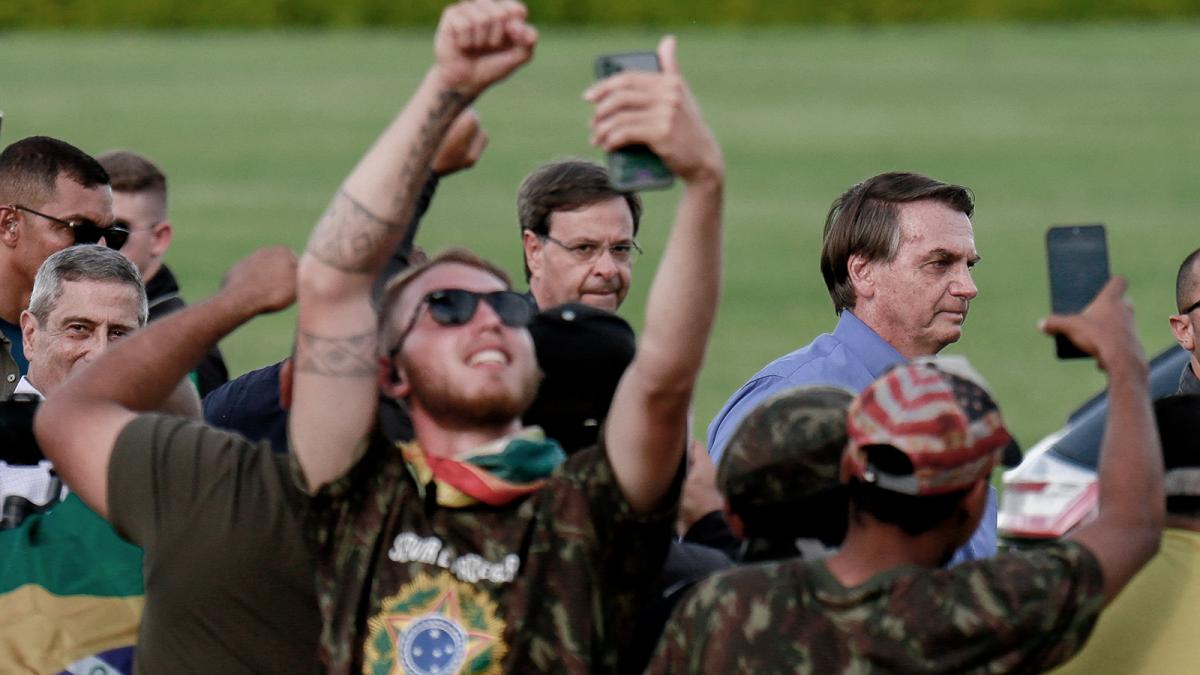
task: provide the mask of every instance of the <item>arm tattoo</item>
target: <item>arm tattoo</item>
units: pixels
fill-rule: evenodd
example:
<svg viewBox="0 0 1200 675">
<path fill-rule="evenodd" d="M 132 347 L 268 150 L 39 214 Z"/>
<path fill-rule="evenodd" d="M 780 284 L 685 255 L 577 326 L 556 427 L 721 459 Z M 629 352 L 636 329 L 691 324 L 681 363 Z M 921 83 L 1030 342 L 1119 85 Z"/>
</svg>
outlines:
<svg viewBox="0 0 1200 675">
<path fill-rule="evenodd" d="M 377 337 L 374 331 L 367 333 L 345 337 L 329 337 L 317 335 L 301 330 L 299 334 L 296 358 L 298 371 L 311 374 L 334 377 L 374 377 L 377 373 Z"/>
<path fill-rule="evenodd" d="M 469 98 L 455 90 L 439 92 L 436 104 L 432 107 L 421 125 L 396 178 L 394 195 L 388 216 L 381 216 L 342 189 L 338 191 L 330 205 L 319 220 L 309 243 L 308 250 L 314 257 L 333 268 L 347 273 L 374 274 L 384 259 L 384 254 L 406 232 L 426 177 L 429 164 L 450 123 L 469 102 Z"/>
<path fill-rule="evenodd" d="M 339 189 L 331 203 L 321 217 L 309 243 L 308 250 L 314 257 L 333 268 L 349 273 L 371 274 L 373 260 L 390 230 L 397 228 L 396 224 L 377 216 L 343 189 Z"/>
</svg>

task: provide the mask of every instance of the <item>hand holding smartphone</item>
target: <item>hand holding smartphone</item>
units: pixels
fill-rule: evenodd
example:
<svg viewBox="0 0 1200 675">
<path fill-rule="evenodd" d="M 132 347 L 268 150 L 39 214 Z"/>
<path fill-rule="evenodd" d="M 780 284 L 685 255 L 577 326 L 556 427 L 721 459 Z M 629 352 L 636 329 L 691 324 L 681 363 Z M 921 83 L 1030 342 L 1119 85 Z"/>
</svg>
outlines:
<svg viewBox="0 0 1200 675">
<path fill-rule="evenodd" d="M 669 188 L 673 182 L 674 176 L 658 155 L 645 145 L 638 144 L 623 147 L 607 154 L 607 164 L 611 180 L 617 189 L 623 191 L 638 191 Z M 595 64 L 595 75 L 598 80 L 626 70 L 657 72 L 662 70 L 656 53 L 649 52 L 598 55 Z"/>
<path fill-rule="evenodd" d="M 1108 280 L 1110 276 L 1105 226 L 1099 224 L 1067 225 L 1050 227 L 1046 235 L 1046 243 L 1051 299 L 1051 311 L 1056 314 L 1075 314 L 1083 310 L 1095 297 Z M 1055 335 L 1056 353 L 1059 359 L 1084 358 L 1088 356 L 1063 335 Z"/>
</svg>

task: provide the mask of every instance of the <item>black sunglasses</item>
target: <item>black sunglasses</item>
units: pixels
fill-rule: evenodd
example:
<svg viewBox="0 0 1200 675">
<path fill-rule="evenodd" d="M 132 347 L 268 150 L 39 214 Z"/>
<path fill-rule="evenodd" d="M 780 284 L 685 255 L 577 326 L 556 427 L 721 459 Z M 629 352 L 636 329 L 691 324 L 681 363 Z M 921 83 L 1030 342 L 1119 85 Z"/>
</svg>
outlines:
<svg viewBox="0 0 1200 675">
<path fill-rule="evenodd" d="M 75 244 L 96 244 L 103 238 L 108 248 L 119 250 L 127 241 L 129 234 L 128 229 L 115 225 L 107 227 L 102 227 L 90 219 L 65 220 L 52 216 L 18 205 L 12 205 L 12 208 L 38 216 L 65 227 L 71 230 L 74 237 Z"/>
<path fill-rule="evenodd" d="M 396 345 L 389 351 L 393 356 L 398 352 L 404 340 L 414 327 L 424 306 L 428 306 L 431 317 L 441 326 L 456 326 L 463 325 L 470 321 L 475 314 L 480 299 L 484 300 L 496 313 L 503 324 L 510 327 L 526 327 L 537 313 L 533 303 L 523 295 L 512 291 L 498 291 L 483 293 L 459 289 L 442 289 L 426 294 L 416 308 L 410 320 L 397 339 Z"/>
<path fill-rule="evenodd" d="M 1180 315 L 1185 315 L 1189 314 L 1193 311 L 1200 307 L 1200 299 L 1198 301 L 1192 304 L 1178 313 Z"/>
</svg>

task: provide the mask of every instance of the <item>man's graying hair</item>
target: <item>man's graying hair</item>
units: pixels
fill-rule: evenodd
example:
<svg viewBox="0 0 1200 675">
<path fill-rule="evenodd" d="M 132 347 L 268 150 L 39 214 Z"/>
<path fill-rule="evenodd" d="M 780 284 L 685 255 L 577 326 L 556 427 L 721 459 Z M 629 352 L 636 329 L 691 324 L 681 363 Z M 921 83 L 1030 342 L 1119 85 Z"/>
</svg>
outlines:
<svg viewBox="0 0 1200 675">
<path fill-rule="evenodd" d="M 947 184 L 917 173 L 889 172 L 868 179 L 853 186 L 834 201 L 827 215 L 822 242 L 820 267 L 837 314 L 844 309 L 853 309 L 856 303 L 856 295 L 850 279 L 848 266 L 851 255 L 860 254 L 870 261 L 880 260 L 888 262 L 895 258 L 900 245 L 899 205 L 924 200 L 937 201 L 970 217 L 974 208 L 972 193 L 963 186 Z"/>
<path fill-rule="evenodd" d="M 144 327 L 148 318 L 148 301 L 143 281 L 136 267 L 119 252 L 99 245 L 90 244 L 71 246 L 48 257 L 36 273 L 29 308 L 41 326 L 45 326 L 50 313 L 63 293 L 63 283 L 78 281 L 107 281 L 127 284 L 136 289 L 139 301 L 138 324 Z"/>
</svg>

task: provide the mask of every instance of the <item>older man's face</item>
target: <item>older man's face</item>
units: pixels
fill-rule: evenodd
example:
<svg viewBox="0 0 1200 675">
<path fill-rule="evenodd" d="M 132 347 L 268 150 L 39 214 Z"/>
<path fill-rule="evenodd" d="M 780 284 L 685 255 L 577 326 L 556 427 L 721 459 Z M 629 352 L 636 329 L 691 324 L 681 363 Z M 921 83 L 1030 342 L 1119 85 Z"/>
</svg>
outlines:
<svg viewBox="0 0 1200 675">
<path fill-rule="evenodd" d="M 937 201 L 925 200 L 904 204 L 899 211 L 900 243 L 897 254 L 892 261 L 869 262 L 875 293 L 869 301 L 876 319 L 872 327 L 899 352 L 909 358 L 934 354 L 960 338 L 971 300 L 979 293 L 973 281 L 971 269 L 979 258 L 975 246 L 971 222 L 965 214 Z"/>
<path fill-rule="evenodd" d="M 22 312 L 21 321 L 25 352 L 30 364 L 27 379 L 44 395 L 49 395 L 74 368 L 95 358 L 115 342 L 136 331 L 139 326 L 140 297 L 135 287 L 124 282 L 81 280 L 63 282 L 61 295 L 53 305 L 43 325 L 28 311 Z"/>
<path fill-rule="evenodd" d="M 630 286 L 633 263 L 634 228 L 632 214 L 624 198 L 616 197 L 573 210 L 553 212 L 549 218 L 548 237 L 541 238 L 529 231 L 524 233 L 526 257 L 531 273 L 530 288 L 540 308 L 547 308 L 570 302 L 579 302 L 610 311 L 616 311 L 625 298 Z"/>
</svg>

